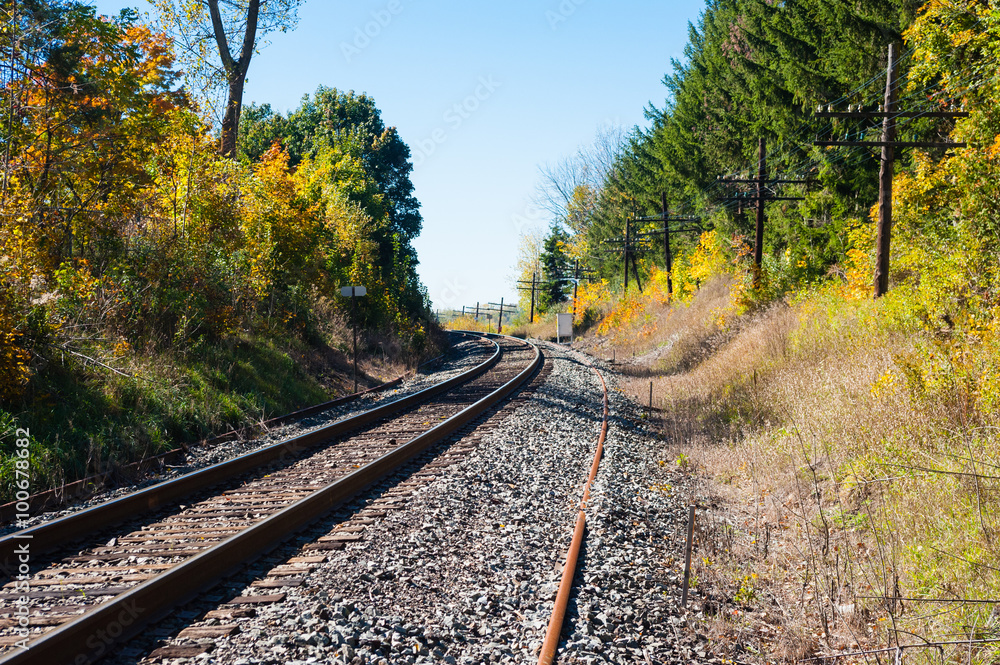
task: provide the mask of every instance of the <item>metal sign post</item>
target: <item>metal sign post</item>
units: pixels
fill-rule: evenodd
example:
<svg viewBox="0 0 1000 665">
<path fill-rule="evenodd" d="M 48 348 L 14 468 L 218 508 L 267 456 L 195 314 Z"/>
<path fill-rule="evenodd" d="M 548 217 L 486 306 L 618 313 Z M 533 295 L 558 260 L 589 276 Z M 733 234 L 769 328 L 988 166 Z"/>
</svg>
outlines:
<svg viewBox="0 0 1000 665">
<path fill-rule="evenodd" d="M 358 393 L 358 373 L 357 369 L 358 365 L 357 342 L 357 316 L 356 312 L 357 306 L 357 298 L 366 295 L 367 291 L 365 286 L 349 286 L 340 288 L 342 296 L 351 298 L 352 303 L 353 340 L 354 372 L 354 393 Z"/>
</svg>

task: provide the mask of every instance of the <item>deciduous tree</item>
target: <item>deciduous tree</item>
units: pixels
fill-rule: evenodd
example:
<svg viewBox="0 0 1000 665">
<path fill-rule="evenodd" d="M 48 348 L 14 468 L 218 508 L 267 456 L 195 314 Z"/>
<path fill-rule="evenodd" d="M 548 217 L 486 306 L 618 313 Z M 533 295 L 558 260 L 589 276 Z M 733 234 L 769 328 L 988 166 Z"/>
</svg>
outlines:
<svg viewBox="0 0 1000 665">
<path fill-rule="evenodd" d="M 225 89 L 221 123 L 220 154 L 235 158 L 245 82 L 252 57 L 258 50 L 264 37 L 275 30 L 283 32 L 293 28 L 297 21 L 297 10 L 304 0 L 156 0 L 155 4 L 165 26 L 171 29 L 182 48 L 182 53 L 191 77 L 200 79 L 202 91 L 208 96 L 221 85 Z"/>
</svg>

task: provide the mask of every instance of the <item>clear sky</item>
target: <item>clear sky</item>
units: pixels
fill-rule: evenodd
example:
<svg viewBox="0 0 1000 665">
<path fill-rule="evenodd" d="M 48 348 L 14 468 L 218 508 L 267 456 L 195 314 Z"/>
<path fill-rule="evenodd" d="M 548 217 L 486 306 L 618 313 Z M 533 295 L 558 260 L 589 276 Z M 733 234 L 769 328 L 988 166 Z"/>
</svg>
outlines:
<svg viewBox="0 0 1000 665">
<path fill-rule="evenodd" d="M 244 102 L 270 103 L 276 110 L 289 111 L 320 85 L 372 95 L 387 126 L 395 126 L 413 153 L 415 195 L 422 204 L 423 230 L 414 243 L 420 260 L 419 273 L 437 309 L 516 299 L 513 283 L 518 240 L 526 222 L 545 229 L 549 222 L 531 206 L 541 164 L 555 163 L 592 141 L 600 125 L 646 126 L 642 111 L 650 101 L 661 107 L 667 92 L 661 81 L 671 69 L 671 58 L 681 59 L 690 21 L 695 23 L 705 4 L 700 0 L 508 0 L 307 0 L 299 11 L 299 25 L 293 32 L 274 34 L 250 66 Z M 149 9 L 144 0 L 94 0 L 100 13 L 115 14 L 124 6 Z"/>
</svg>

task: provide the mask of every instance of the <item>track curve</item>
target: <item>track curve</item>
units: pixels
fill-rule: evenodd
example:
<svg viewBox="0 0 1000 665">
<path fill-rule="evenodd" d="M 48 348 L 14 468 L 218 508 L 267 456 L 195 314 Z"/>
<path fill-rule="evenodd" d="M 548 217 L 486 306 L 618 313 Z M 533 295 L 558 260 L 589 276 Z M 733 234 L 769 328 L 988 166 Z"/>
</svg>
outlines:
<svg viewBox="0 0 1000 665">
<path fill-rule="evenodd" d="M 71 516 L 0 539 L 0 552 L 16 562 L 18 548 L 30 543 L 34 573 L 9 583 L 0 595 L 5 601 L 40 600 L 51 611 L 47 615 L 27 617 L 36 630 L 21 647 L 0 658 L 0 664 L 38 663 L 48 665 L 91 662 L 106 652 L 109 638 L 118 642 L 138 633 L 142 627 L 219 580 L 242 563 L 277 545 L 297 530 L 390 473 L 438 441 L 453 434 L 519 389 L 541 367 L 542 355 L 537 347 L 509 338 L 489 337 L 496 350 L 490 359 L 461 376 L 411 396 L 291 440 Z M 80 553 L 51 563 L 54 567 L 38 571 L 35 555 L 134 516 L 139 511 L 151 516 L 147 524 Z M 221 488 L 210 497 L 171 509 L 165 517 L 152 513 L 214 484 Z M 19 626 L 7 620 L 5 644 L 12 647 Z M 365 428 L 339 444 L 319 443 L 360 428 Z M 311 447 L 319 449 L 306 457 L 300 454 Z M 39 587 L 58 591 L 29 591 Z"/>
</svg>

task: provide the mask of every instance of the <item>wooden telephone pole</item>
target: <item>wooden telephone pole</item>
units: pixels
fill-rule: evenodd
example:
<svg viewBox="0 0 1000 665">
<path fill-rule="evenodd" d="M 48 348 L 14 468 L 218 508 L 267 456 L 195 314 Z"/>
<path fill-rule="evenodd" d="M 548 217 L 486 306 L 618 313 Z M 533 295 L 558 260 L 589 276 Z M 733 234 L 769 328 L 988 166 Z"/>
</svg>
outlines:
<svg viewBox="0 0 1000 665">
<path fill-rule="evenodd" d="M 574 265 L 574 281 L 571 311 L 575 320 L 576 314 L 576 306 L 578 294 L 578 287 L 580 279 L 580 272 L 579 259 L 576 259 Z"/>
<path fill-rule="evenodd" d="M 626 232 L 624 246 L 624 289 L 626 293 L 628 289 L 628 272 L 629 262 L 631 261 L 636 283 L 641 294 L 642 288 L 640 279 L 637 270 L 634 242 L 636 240 L 631 235 L 631 219 L 626 219 Z"/>
<path fill-rule="evenodd" d="M 757 206 L 756 213 L 755 243 L 754 248 L 755 284 L 759 285 L 761 267 L 762 265 L 764 222 L 765 216 L 764 181 L 766 177 L 766 160 L 767 154 L 765 137 L 760 137 L 758 147 L 758 165 L 756 189 Z"/>
<path fill-rule="evenodd" d="M 636 256 L 637 252 L 636 243 L 637 237 L 632 231 L 632 223 L 638 219 L 627 218 L 626 223 L 625 238 L 604 240 L 604 244 L 621 245 L 621 249 L 613 249 L 604 251 L 617 253 L 622 252 L 624 256 L 623 272 L 624 292 L 627 292 L 629 283 L 629 266 L 631 265 L 636 282 L 640 292 L 642 291 L 642 287 L 637 268 L 637 263 Z"/>
<path fill-rule="evenodd" d="M 643 217 L 637 218 L 637 221 L 662 221 L 663 225 L 661 230 L 642 233 L 637 236 L 643 238 L 653 238 L 662 236 L 663 240 L 664 257 L 667 275 L 667 286 L 668 296 L 672 296 L 672 253 L 670 237 L 673 234 L 696 231 L 701 232 L 702 228 L 696 225 L 692 227 L 670 229 L 670 222 L 689 222 L 697 224 L 702 219 L 698 217 L 682 216 L 670 216 L 665 192 L 661 192 L 661 214 L 657 216 Z"/>
<path fill-rule="evenodd" d="M 664 246 L 664 252 L 665 266 L 667 273 L 667 278 L 668 296 L 672 296 L 672 256 L 670 240 L 670 233 L 668 215 L 669 217 L 669 209 L 667 205 L 666 192 L 661 192 L 661 213 L 663 220 L 663 227 L 662 231 Z"/>
<path fill-rule="evenodd" d="M 503 317 L 505 312 L 510 313 L 515 312 L 517 308 L 509 305 L 505 306 L 503 297 L 501 298 L 500 303 L 488 303 L 489 305 L 498 308 L 492 311 L 499 311 L 497 334 L 501 334 Z"/>
<path fill-rule="evenodd" d="M 897 141 L 896 118 L 916 117 L 950 118 L 967 117 L 968 112 L 900 112 L 896 110 L 898 79 L 896 44 L 890 43 L 888 49 L 887 78 L 883 104 L 878 112 L 851 111 L 847 112 L 834 112 L 830 106 L 824 113 L 821 106 L 815 117 L 832 118 L 862 118 L 882 120 L 882 141 L 814 141 L 814 145 L 821 146 L 880 147 L 881 151 L 879 182 L 877 254 L 874 278 L 874 298 L 878 298 L 887 293 L 889 286 L 889 276 L 892 218 L 892 181 L 897 148 L 946 148 L 967 147 L 965 142 L 919 142 Z"/>
<path fill-rule="evenodd" d="M 575 259 L 572 276 L 564 272 L 558 274 L 550 278 L 547 283 L 550 284 L 563 281 L 569 281 L 573 282 L 573 290 L 571 312 L 575 315 L 575 310 L 578 293 L 578 286 L 583 276 L 591 275 L 594 271 L 587 269 L 581 269 L 579 259 Z"/>
<path fill-rule="evenodd" d="M 518 290 L 530 290 L 531 293 L 529 323 L 534 323 L 535 299 L 536 287 L 539 283 L 537 279 L 537 273 L 533 272 L 531 281 L 523 280 L 519 280 L 516 284 L 530 284 L 530 287 L 524 286 L 517 286 Z"/>
<path fill-rule="evenodd" d="M 804 197 L 779 196 L 772 186 L 779 184 L 808 184 L 811 180 L 799 179 L 785 179 L 779 178 L 769 179 L 767 173 L 767 154 L 766 139 L 761 137 L 758 142 L 758 155 L 757 174 L 755 178 L 742 179 L 732 178 L 718 178 L 722 183 L 729 184 L 740 183 L 754 185 L 754 191 L 739 193 L 732 197 L 721 199 L 725 202 L 737 202 L 741 204 L 745 202 L 752 202 L 756 208 L 755 236 L 753 252 L 754 258 L 754 286 L 759 288 L 762 270 L 764 228 L 766 219 L 765 205 L 768 201 L 789 200 L 803 200 Z"/>
</svg>

